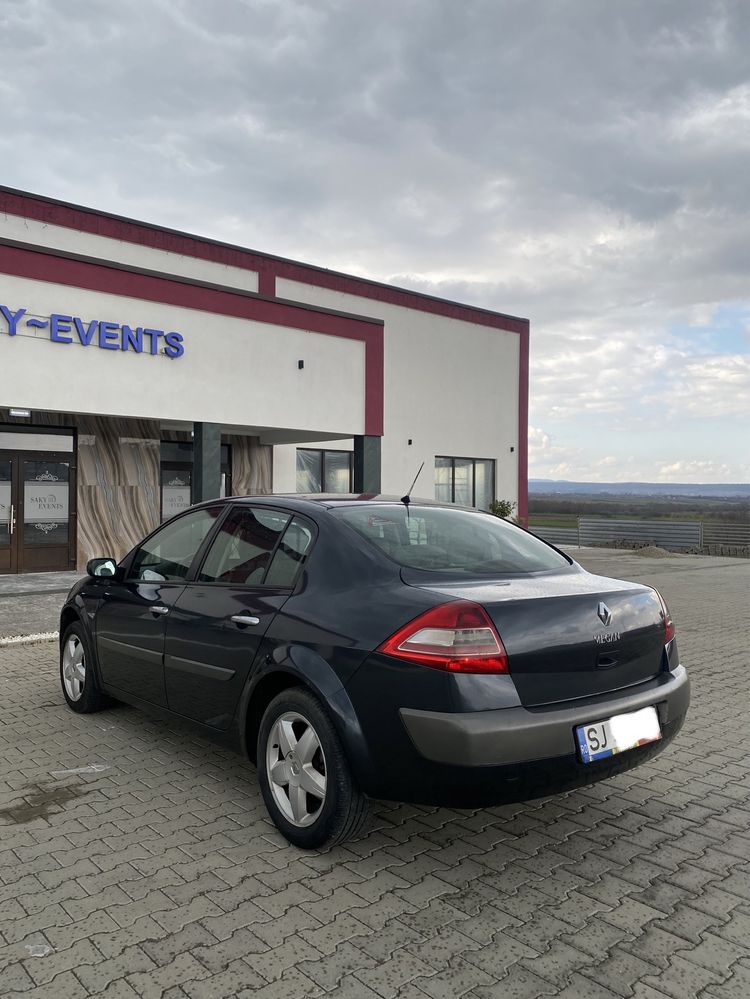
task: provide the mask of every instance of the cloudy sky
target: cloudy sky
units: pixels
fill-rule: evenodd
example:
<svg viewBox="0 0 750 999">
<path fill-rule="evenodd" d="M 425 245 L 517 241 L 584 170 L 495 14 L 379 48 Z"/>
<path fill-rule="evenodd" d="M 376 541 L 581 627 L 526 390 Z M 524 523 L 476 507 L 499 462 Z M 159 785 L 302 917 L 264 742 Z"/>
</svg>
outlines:
<svg viewBox="0 0 750 999">
<path fill-rule="evenodd" d="M 0 145 L 1 183 L 528 317 L 532 324 L 530 475 L 591 480 L 750 481 L 750 3 L 743 0 L 163 0 L 0 0 Z"/>
</svg>

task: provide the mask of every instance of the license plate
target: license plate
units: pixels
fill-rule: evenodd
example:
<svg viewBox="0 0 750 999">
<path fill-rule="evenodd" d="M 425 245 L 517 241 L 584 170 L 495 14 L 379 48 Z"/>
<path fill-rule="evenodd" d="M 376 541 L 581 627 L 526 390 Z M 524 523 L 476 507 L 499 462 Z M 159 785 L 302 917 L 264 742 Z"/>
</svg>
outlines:
<svg viewBox="0 0 750 999">
<path fill-rule="evenodd" d="M 638 711 L 614 716 L 605 720 L 576 727 L 575 731 L 577 744 L 582 762 L 589 763 L 661 739 L 660 726 L 656 707 L 647 707 Z"/>
</svg>

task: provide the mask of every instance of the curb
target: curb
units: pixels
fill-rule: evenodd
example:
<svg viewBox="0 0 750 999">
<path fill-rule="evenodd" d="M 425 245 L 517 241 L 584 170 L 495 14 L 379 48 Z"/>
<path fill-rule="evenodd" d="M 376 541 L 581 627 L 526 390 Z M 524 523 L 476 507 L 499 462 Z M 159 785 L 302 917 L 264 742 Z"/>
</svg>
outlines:
<svg viewBox="0 0 750 999">
<path fill-rule="evenodd" d="M 18 597 L 41 596 L 68 594 L 70 587 L 64 588 L 26 590 L 22 590 L 6 591 L 0 590 L 0 600 Z"/>
<path fill-rule="evenodd" d="M 59 631 L 48 632 L 7 637 L 0 637 L 0 648 L 21 646 L 39 644 L 55 641 L 59 639 Z"/>
</svg>

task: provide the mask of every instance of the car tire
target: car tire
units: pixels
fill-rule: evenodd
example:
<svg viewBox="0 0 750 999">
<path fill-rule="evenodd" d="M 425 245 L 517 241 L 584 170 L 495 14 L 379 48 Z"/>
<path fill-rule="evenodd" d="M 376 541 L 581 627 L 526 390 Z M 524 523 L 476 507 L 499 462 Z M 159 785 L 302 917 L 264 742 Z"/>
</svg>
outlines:
<svg viewBox="0 0 750 999">
<path fill-rule="evenodd" d="M 295 687 L 283 691 L 270 702 L 262 718 L 258 734 L 257 757 L 260 787 L 271 818 L 290 843 L 302 849 L 329 848 L 352 837 L 361 830 L 367 818 L 367 799 L 356 786 L 339 736 L 328 714 L 318 698 L 304 688 Z"/>
<path fill-rule="evenodd" d="M 100 689 L 89 641 L 80 622 L 72 622 L 65 631 L 60 646 L 60 677 L 63 694 L 69 707 L 77 713 L 91 713 L 99 711 L 111 705 L 111 700 Z"/>
</svg>

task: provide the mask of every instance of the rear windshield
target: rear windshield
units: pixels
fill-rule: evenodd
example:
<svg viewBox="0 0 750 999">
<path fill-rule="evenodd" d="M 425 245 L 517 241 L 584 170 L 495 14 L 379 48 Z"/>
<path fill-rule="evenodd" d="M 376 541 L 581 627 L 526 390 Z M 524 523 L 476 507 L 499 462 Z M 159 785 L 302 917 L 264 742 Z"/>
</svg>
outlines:
<svg viewBox="0 0 750 999">
<path fill-rule="evenodd" d="M 544 543 L 511 524 L 492 515 L 458 509 L 410 506 L 409 510 L 402 506 L 368 504 L 354 507 L 341 507 L 332 511 L 333 515 L 344 521 L 401 566 L 429 571 L 468 574 L 523 573 L 562 568 L 570 564 L 566 559 Z"/>
</svg>

